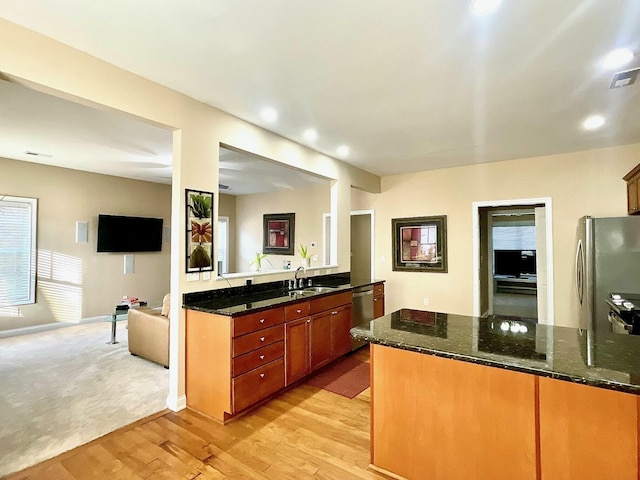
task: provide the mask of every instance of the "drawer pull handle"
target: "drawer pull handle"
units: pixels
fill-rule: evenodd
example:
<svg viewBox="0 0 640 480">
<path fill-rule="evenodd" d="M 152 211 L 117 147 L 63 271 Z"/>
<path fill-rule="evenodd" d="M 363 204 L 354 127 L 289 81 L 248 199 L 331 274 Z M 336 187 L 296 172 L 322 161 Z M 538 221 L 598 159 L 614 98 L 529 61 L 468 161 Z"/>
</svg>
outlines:
<svg viewBox="0 0 640 480">
<path fill-rule="evenodd" d="M 265 341 L 265 337 L 260 337 L 260 341 L 263 342 Z"/>
<path fill-rule="evenodd" d="M 260 378 L 264 378 L 265 376 L 265 374 L 264 373 L 260 373 Z"/>
<path fill-rule="evenodd" d="M 262 361 L 265 357 L 265 355 L 260 355 L 259 359 L 260 358 Z"/>
<path fill-rule="evenodd" d="M 336 311 L 333 311 L 332 310 L 331 315 L 335 315 L 339 312 Z"/>
<path fill-rule="evenodd" d="M 296 312 L 296 313 L 300 314 L 298 313 L 301 313 L 301 309 L 297 309 Z"/>
<path fill-rule="evenodd" d="M 263 318 L 259 321 L 262 325 L 265 321 L 265 319 Z"/>
</svg>

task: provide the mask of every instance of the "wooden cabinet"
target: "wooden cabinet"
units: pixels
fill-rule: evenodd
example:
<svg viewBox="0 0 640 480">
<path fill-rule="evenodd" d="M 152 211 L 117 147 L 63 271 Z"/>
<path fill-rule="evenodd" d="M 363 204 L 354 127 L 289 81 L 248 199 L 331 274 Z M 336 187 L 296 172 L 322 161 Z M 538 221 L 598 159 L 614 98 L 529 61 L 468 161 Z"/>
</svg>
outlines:
<svg viewBox="0 0 640 480">
<path fill-rule="evenodd" d="M 292 304 L 285 308 L 285 385 L 289 385 L 307 376 L 310 372 L 309 345 L 310 326 L 309 309 L 309 301 Z"/>
<path fill-rule="evenodd" d="M 310 318 L 310 337 L 309 341 L 310 361 L 311 372 L 323 366 L 332 360 L 331 321 L 331 312 L 324 312 L 313 316 Z"/>
<path fill-rule="evenodd" d="M 378 283 L 374 284 L 373 295 L 374 295 L 373 302 L 373 315 L 374 319 L 383 316 L 385 313 L 385 308 L 384 301 L 385 303 L 384 290 L 384 283 Z"/>
<path fill-rule="evenodd" d="M 332 311 L 331 320 L 331 348 L 332 358 L 337 358 L 350 352 L 351 348 L 351 337 L 349 332 L 351 328 L 351 319 L 352 309 L 351 305 L 345 305 Z"/>
<path fill-rule="evenodd" d="M 186 310 L 186 385 L 187 407 L 223 422 L 257 404 L 285 387 L 303 379 L 312 372 L 350 351 L 351 306 L 352 294 L 350 290 L 336 293 L 244 315 L 232 317 L 190 310 Z"/>
<path fill-rule="evenodd" d="M 633 215 L 640 214 L 640 164 L 639 164 L 622 178 L 627 182 L 627 209 L 629 215 Z"/>
<path fill-rule="evenodd" d="M 287 317 L 285 329 L 285 345 L 286 385 L 290 385 L 341 356 L 349 352 L 351 348 L 351 341 L 349 331 L 351 327 L 351 292 L 341 292 L 314 299 L 295 308 L 297 315 L 311 315 L 307 317 L 299 318 L 294 314 Z"/>
<path fill-rule="evenodd" d="M 222 422 L 266 398 L 284 387 L 284 328 L 285 312 L 283 306 L 268 310 L 236 317 L 231 317 L 187 310 L 186 317 L 186 383 L 187 405 L 193 409 Z"/>
<path fill-rule="evenodd" d="M 285 384 L 287 386 L 303 378 L 310 373 L 309 344 L 310 318 L 302 318 L 286 323 L 285 328 L 286 349 L 285 358 L 286 369 Z"/>
</svg>

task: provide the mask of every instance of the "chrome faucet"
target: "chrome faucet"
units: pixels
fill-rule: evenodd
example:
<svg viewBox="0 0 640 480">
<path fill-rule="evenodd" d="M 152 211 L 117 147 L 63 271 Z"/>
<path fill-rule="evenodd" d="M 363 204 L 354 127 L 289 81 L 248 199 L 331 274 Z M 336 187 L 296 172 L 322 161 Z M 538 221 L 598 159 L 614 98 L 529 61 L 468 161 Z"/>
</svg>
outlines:
<svg viewBox="0 0 640 480">
<path fill-rule="evenodd" d="M 304 285 L 304 279 L 302 278 L 298 279 L 298 274 L 301 270 L 305 270 L 303 266 L 299 266 L 296 270 L 294 274 L 294 287 L 297 288 L 302 288 Z"/>
</svg>

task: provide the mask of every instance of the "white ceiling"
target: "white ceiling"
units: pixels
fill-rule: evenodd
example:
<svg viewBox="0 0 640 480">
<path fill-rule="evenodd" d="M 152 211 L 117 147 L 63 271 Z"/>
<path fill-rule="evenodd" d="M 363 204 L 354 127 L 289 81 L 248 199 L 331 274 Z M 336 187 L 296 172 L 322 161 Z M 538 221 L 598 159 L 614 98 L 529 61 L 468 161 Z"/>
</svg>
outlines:
<svg viewBox="0 0 640 480">
<path fill-rule="evenodd" d="M 479 18 L 470 13 L 468 0 L 337 1 L 231 0 L 177 2 L 173 0 L 88 2 L 81 0 L 0 0 L 0 16 L 190 96 L 334 157 L 337 145 L 348 144 L 352 153 L 345 160 L 368 171 L 384 175 L 490 161 L 552 154 L 640 142 L 640 84 L 609 90 L 612 72 L 601 69 L 600 61 L 613 47 L 630 47 L 637 55 L 626 69 L 640 66 L 640 0 L 505 0 L 497 14 Z M 584 132 L 580 121 L 593 112 L 602 113 L 608 121 L 600 131 Z M 260 118 L 260 109 L 269 104 L 279 110 L 278 122 L 269 125 Z M 309 144 L 301 133 L 311 126 L 317 130 L 320 138 Z"/>
</svg>

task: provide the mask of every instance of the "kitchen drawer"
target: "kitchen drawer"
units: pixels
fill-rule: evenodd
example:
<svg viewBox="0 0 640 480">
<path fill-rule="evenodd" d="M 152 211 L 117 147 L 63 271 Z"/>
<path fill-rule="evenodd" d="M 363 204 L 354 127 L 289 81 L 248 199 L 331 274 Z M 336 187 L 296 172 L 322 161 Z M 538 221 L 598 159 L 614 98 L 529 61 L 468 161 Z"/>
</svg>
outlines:
<svg viewBox="0 0 640 480">
<path fill-rule="evenodd" d="M 261 329 L 282 323 L 284 323 L 284 308 L 280 307 L 262 311 L 257 313 L 235 317 L 233 319 L 233 336 L 238 337 Z"/>
<path fill-rule="evenodd" d="M 285 321 L 290 321 L 309 316 L 310 309 L 310 305 L 309 301 L 305 301 L 285 306 Z"/>
<path fill-rule="evenodd" d="M 234 358 L 270 344 L 284 340 L 284 322 L 282 325 L 278 325 L 245 335 L 233 339 L 233 356 Z"/>
<path fill-rule="evenodd" d="M 338 307 L 344 305 L 352 303 L 352 292 L 350 290 L 326 296 L 310 300 L 310 314 L 314 314 L 320 312 Z"/>
<path fill-rule="evenodd" d="M 383 295 L 384 293 L 384 284 L 374 284 L 373 291 L 374 298 L 376 296 Z"/>
<path fill-rule="evenodd" d="M 233 359 L 232 366 L 232 376 L 235 377 L 280 358 L 284 356 L 284 341 L 280 341 L 258 349 L 237 357 Z"/>
<path fill-rule="evenodd" d="M 233 411 L 236 413 L 256 403 L 283 388 L 284 388 L 284 360 L 281 358 L 277 360 L 232 379 Z"/>
</svg>

